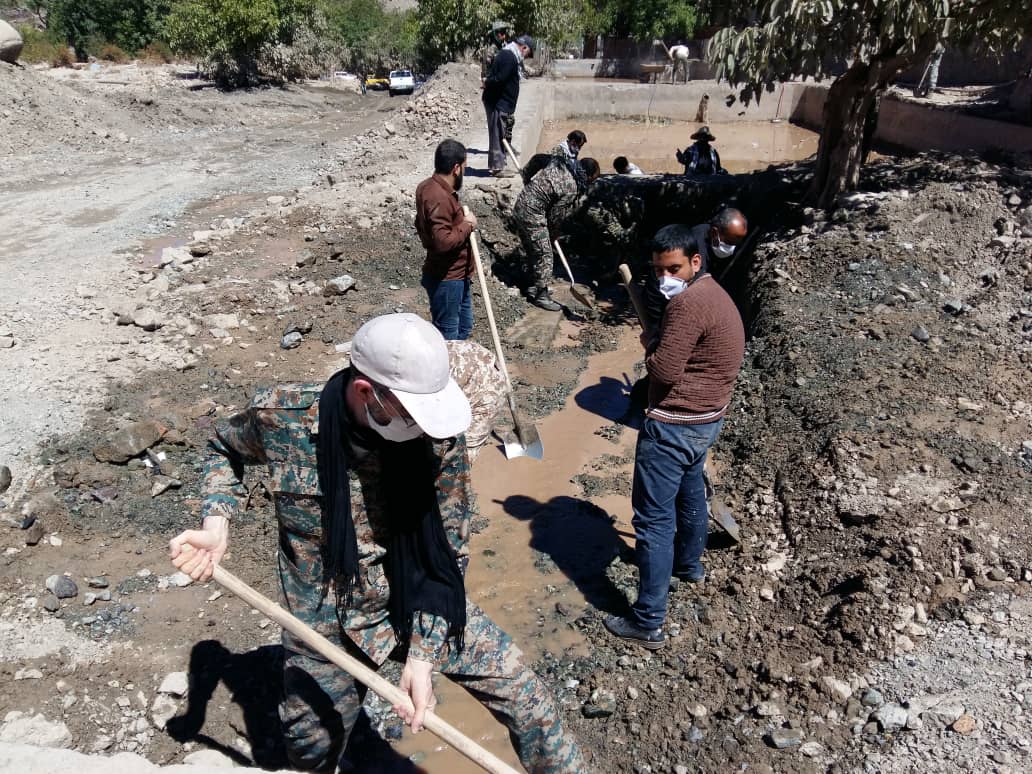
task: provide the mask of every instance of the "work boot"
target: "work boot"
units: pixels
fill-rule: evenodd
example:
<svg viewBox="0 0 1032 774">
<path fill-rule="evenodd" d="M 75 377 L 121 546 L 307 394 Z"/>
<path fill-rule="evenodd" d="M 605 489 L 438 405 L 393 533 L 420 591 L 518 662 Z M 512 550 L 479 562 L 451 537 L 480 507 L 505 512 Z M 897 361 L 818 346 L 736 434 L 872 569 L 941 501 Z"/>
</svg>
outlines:
<svg viewBox="0 0 1032 774">
<path fill-rule="evenodd" d="M 528 289 L 527 297 L 530 303 L 544 310 L 554 312 L 558 312 L 562 310 L 562 306 L 551 297 L 547 287 L 532 287 Z"/>
<path fill-rule="evenodd" d="M 516 176 L 516 173 L 506 168 L 496 170 L 491 170 L 490 174 L 496 178 L 512 178 Z"/>
<path fill-rule="evenodd" d="M 649 650 L 657 650 L 665 646 L 665 636 L 661 629 L 649 630 L 641 629 L 628 619 L 615 615 L 609 615 L 604 620 L 604 626 L 612 634 L 620 639 L 640 645 Z"/>
</svg>

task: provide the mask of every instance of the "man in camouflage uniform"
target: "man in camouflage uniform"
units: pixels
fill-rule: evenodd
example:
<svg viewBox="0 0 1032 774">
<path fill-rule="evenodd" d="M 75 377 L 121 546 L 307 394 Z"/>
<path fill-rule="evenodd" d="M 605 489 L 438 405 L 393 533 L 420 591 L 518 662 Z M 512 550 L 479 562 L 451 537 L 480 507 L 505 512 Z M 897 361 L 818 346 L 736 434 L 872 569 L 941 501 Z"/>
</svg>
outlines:
<svg viewBox="0 0 1032 774">
<path fill-rule="evenodd" d="M 486 442 L 494 429 L 498 415 L 506 403 L 507 388 L 505 380 L 497 366 L 495 356 L 481 345 L 471 340 L 453 340 L 447 342 L 452 377 L 469 400 L 472 414 L 471 424 L 465 434 L 467 450 L 471 458 L 475 457 Z"/>
<path fill-rule="evenodd" d="M 206 581 L 227 549 L 228 524 L 246 493 L 241 480 L 246 465 L 267 465 L 279 526 L 278 568 L 282 602 L 293 614 L 334 643 L 375 667 L 390 657 L 406 662 L 399 687 L 411 697 L 415 711 L 400 713 L 416 732 L 435 703 L 430 678 L 432 669 L 454 677 L 507 725 L 523 766 L 530 772 L 579 772 L 587 769 L 576 743 L 565 733 L 550 693 L 525 664 L 519 648 L 481 610 L 466 599 L 464 642 L 448 639 L 449 621 L 434 613 L 414 611 L 409 642 L 400 641 L 389 615 L 391 589 L 386 572 L 396 515 L 386 509 L 391 489 L 409 484 L 410 470 L 384 469 L 389 445 L 430 437 L 439 516 L 454 560 L 463 573 L 468 562 L 472 491 L 464 431 L 470 422 L 470 406 L 449 374 L 447 347 L 441 334 L 427 322 L 410 313 L 376 317 L 355 333 L 351 367 L 326 385 L 297 384 L 259 390 L 246 410 L 217 424 L 204 475 L 203 529 L 186 531 L 170 542 L 173 564 L 196 580 Z M 299 769 L 334 772 L 363 700 L 365 688 L 285 631 L 284 695 L 280 708 L 288 757 Z M 322 397 L 334 383 L 344 385 L 337 414 L 345 418 L 351 520 L 357 545 L 358 580 L 347 595 L 337 595 L 339 578 L 327 579 L 323 563 L 331 560 L 329 510 L 321 481 L 320 432 L 331 433 Z"/>
<path fill-rule="evenodd" d="M 551 297 L 548 285 L 553 274 L 553 262 L 552 233 L 558 234 L 562 224 L 575 210 L 586 185 L 598 178 L 601 170 L 594 159 L 587 158 L 577 162 L 585 176 L 581 185 L 567 164 L 557 159 L 536 174 L 520 193 L 514 206 L 513 213 L 527 257 L 528 270 L 531 278 L 525 293 L 532 304 L 548 311 L 561 311 L 562 306 Z"/>
</svg>

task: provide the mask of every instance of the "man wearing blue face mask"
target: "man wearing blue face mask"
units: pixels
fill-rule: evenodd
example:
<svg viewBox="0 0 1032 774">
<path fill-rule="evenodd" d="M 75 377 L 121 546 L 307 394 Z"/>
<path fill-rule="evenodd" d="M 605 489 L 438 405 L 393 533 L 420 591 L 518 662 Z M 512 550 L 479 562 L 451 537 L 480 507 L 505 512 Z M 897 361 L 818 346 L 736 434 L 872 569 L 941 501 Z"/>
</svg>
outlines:
<svg viewBox="0 0 1032 774">
<path fill-rule="evenodd" d="M 279 528 L 278 577 L 282 604 L 309 626 L 360 660 L 380 666 L 389 658 L 403 662 L 399 688 L 411 698 L 414 710 L 394 709 L 416 732 L 435 703 L 431 675 L 435 670 L 452 677 L 504 720 L 525 770 L 545 774 L 588 770 L 575 741 L 565 732 L 551 694 L 529 668 L 511 638 L 467 598 L 464 583 L 471 520 L 475 512 L 465 434 L 471 422 L 471 403 L 451 374 L 447 342 L 434 326 L 411 313 L 376 316 L 355 332 L 349 365 L 324 384 L 292 384 L 258 390 L 246 410 L 218 422 L 209 449 L 203 480 L 202 529 L 183 532 L 169 544 L 174 565 L 195 580 L 206 581 L 227 550 L 229 523 L 248 493 L 241 480 L 245 466 L 266 466 Z M 361 750 L 345 750 L 366 692 L 351 676 L 309 649 L 306 644 L 284 631 L 283 695 L 279 708 L 287 756 L 293 766 L 306 771 L 370 770 Z"/>
<path fill-rule="evenodd" d="M 734 302 L 712 276 L 703 270 L 699 245 L 689 227 L 673 224 L 658 231 L 652 243 L 652 264 L 660 293 L 669 301 L 657 332 L 642 332 L 649 386 L 648 407 L 637 442 L 632 497 L 635 555 L 639 570 L 638 596 L 629 617 L 609 616 L 603 623 L 613 635 L 655 651 L 665 645 L 663 630 L 671 575 L 693 583 L 706 578 L 701 558 L 706 542 L 708 518 L 703 472 L 708 451 L 719 435 L 744 354 L 744 327 Z"/>
<path fill-rule="evenodd" d="M 748 223 L 745 217 L 739 210 L 732 208 L 724 208 L 719 211 L 710 222 L 697 225 L 691 228 L 691 232 L 696 242 L 701 260 L 701 272 L 710 272 L 712 267 L 726 263 L 744 241 L 748 233 Z M 649 277 L 645 284 L 646 307 L 649 317 L 649 325 L 653 328 L 658 326 L 668 300 L 660 292 L 657 278 Z"/>
</svg>

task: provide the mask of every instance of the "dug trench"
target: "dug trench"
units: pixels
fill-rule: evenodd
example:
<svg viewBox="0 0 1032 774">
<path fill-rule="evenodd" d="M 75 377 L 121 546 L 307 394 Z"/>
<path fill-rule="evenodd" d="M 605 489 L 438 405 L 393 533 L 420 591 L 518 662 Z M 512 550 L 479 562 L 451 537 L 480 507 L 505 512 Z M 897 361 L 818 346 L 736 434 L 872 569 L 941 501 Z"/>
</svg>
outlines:
<svg viewBox="0 0 1032 774">
<path fill-rule="evenodd" d="M 1027 163 L 926 155 L 888 158 L 870 168 L 858 192 L 828 217 L 799 205 L 806 168 L 790 165 L 701 187 L 672 176 L 651 183 L 606 179 L 569 238 L 577 272 L 596 276 L 600 314 L 575 307 L 561 319 L 530 312 L 518 296 L 495 278 L 491 285 L 515 373 L 519 402 L 540 427 L 547 459 L 505 461 L 493 445 L 480 453 L 473 471 L 479 506 L 468 584 L 470 596 L 514 636 L 550 686 L 596 771 L 855 770 L 871 750 L 890 755 L 906 733 L 883 708 L 913 698 L 867 678 L 874 663 L 918 654 L 941 622 L 959 621 L 1005 643 L 999 656 L 1028 671 L 1028 627 L 1009 619 L 1011 599 L 1027 597 L 1032 573 L 1029 403 L 1032 192 Z M 420 247 L 409 223 L 397 216 L 374 231 L 351 231 L 346 217 L 299 204 L 233 230 L 194 272 L 183 309 L 221 333 L 197 368 L 156 372 L 114 385 L 81 433 L 52 440 L 40 455 L 55 484 L 28 495 L 44 539 L 3 557 L 3 677 L 13 689 L 0 697 L 0 713 L 31 710 L 64 720 L 78 749 L 142 751 L 153 762 L 177 762 L 193 749 L 213 747 L 242 764 L 285 766 L 275 713 L 279 653 L 274 627 L 213 586 L 180 588 L 165 555 L 166 538 L 196 521 L 204 446 L 213 421 L 243 406 L 260 383 L 324 379 L 344 362 L 337 350 L 363 318 L 397 309 L 421 310 Z M 608 279 L 615 246 L 643 272 L 645 239 L 664 220 L 700 218 L 731 197 L 752 217 L 757 237 L 724 276 L 749 322 L 748 352 L 725 430 L 713 453 L 721 473 L 718 492 L 742 525 L 742 543 L 711 534 L 705 584 L 672 589 L 667 647 L 654 655 L 614 641 L 600 625 L 602 614 L 622 610 L 636 587 L 628 497 L 636 417 L 627 393 L 642 368 L 636 332 L 622 294 Z M 368 719 L 353 743 L 369 770 L 473 770 L 426 736 L 406 737 L 385 705 L 369 700 Z M 274 598 L 275 519 L 259 476 L 250 482 L 249 506 L 235 522 L 227 567 Z M 517 243 L 497 189 L 472 187 L 470 197 L 498 275 L 507 279 Z M 441 679 L 441 713 L 510 762 L 515 761 L 502 728 Z M 1027 727 L 1011 732 L 988 716 L 976 718 L 984 745 L 1009 746 L 1019 770 L 1028 764 Z M 160 439 L 118 465 L 102 461 L 129 424 Z M 48 574 L 65 572 L 92 593 L 53 603 L 41 593 Z M 189 672 L 189 695 L 151 704 L 163 674 Z M 357 284 L 342 295 L 323 295 L 322 287 L 345 271 Z M 993 617 L 966 615 L 971 599 L 992 606 Z M 300 347 L 281 350 L 280 340 L 291 328 L 302 334 Z"/>
</svg>

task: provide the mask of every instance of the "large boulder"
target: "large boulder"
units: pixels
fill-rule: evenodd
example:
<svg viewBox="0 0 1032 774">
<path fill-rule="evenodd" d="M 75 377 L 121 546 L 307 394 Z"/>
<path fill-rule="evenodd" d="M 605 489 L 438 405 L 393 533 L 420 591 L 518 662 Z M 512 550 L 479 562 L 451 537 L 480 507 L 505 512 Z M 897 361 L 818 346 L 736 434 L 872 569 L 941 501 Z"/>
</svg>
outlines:
<svg viewBox="0 0 1032 774">
<path fill-rule="evenodd" d="M 23 40 L 18 31 L 5 21 L 0 20 L 0 60 L 11 63 L 15 63 L 20 55 L 23 47 Z"/>
</svg>

